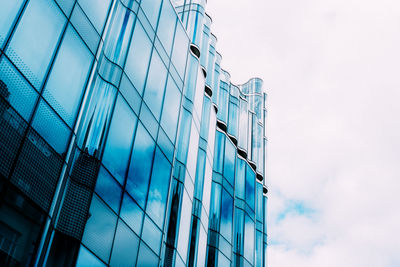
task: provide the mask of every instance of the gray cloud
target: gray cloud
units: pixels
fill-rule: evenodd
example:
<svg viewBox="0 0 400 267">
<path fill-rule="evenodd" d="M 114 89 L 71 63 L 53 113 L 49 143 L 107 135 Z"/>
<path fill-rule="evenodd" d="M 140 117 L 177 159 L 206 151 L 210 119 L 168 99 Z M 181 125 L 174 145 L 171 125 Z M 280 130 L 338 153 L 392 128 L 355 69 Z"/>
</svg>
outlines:
<svg viewBox="0 0 400 267">
<path fill-rule="evenodd" d="M 209 1 L 207 9 L 213 18 L 212 29 L 218 37 L 217 48 L 223 56 L 222 67 L 230 71 L 234 82 L 242 83 L 252 76 L 260 76 L 269 95 L 268 150 L 268 180 L 270 187 L 269 218 L 269 267 L 301 266 L 400 266 L 398 229 L 400 224 L 399 197 L 400 179 L 400 104 L 400 3 L 395 0 L 279 0 L 253 0 L 234 4 L 228 0 Z M 294 201 L 302 203 L 314 211 L 311 215 L 287 209 L 288 205 Z M 282 218 L 283 211 L 288 213 Z"/>
</svg>

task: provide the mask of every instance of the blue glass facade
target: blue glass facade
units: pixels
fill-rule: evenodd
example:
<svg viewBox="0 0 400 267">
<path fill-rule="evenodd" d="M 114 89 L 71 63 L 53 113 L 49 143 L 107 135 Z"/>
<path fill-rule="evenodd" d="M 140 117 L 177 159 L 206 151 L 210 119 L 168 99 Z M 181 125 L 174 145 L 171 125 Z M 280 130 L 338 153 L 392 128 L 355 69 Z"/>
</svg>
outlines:
<svg viewBox="0 0 400 267">
<path fill-rule="evenodd" d="M 0 266 L 266 266 L 267 233 L 266 220 L 267 205 L 266 168 L 266 95 L 262 88 L 262 79 L 254 78 L 242 85 L 232 85 L 229 73 L 221 68 L 222 57 L 216 50 L 217 39 L 211 31 L 212 20 L 205 12 L 206 0 L 101 0 L 16 0 L 0 2 Z"/>
</svg>

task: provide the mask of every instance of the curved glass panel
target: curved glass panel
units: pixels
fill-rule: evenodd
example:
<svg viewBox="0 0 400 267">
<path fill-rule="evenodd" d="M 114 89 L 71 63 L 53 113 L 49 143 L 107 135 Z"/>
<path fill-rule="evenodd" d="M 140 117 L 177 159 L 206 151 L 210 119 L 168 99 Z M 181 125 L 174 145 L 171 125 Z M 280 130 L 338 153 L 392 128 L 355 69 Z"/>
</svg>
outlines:
<svg viewBox="0 0 400 267">
<path fill-rule="evenodd" d="M 236 177 L 235 183 L 236 181 L 235 188 L 235 195 L 236 197 L 241 199 L 245 199 L 245 187 L 246 167 L 246 162 L 243 160 L 239 158 L 237 159 L 236 170 Z"/>
<path fill-rule="evenodd" d="M 228 132 L 229 134 L 237 138 L 238 136 L 239 111 L 239 107 L 238 106 L 235 102 L 237 102 L 237 99 L 232 99 L 232 97 L 231 96 L 231 100 L 229 104 L 229 113 Z"/>
<path fill-rule="evenodd" d="M 226 139 L 225 146 L 224 168 L 223 173 L 224 176 L 228 181 L 231 185 L 234 185 L 235 175 L 235 165 L 236 153 L 236 149 L 235 147 L 229 139 Z"/>
<path fill-rule="evenodd" d="M 229 95 L 229 85 L 226 83 L 222 81 L 221 80 L 220 84 L 218 102 L 218 110 L 217 117 L 218 119 L 226 124 L 227 123 L 228 115 Z"/>
<path fill-rule="evenodd" d="M 222 174 L 223 170 L 224 155 L 225 147 L 224 149 L 225 143 L 225 135 L 222 133 L 218 131 L 216 131 L 215 141 L 214 152 L 214 163 L 213 170 Z"/>
<path fill-rule="evenodd" d="M 246 196 L 246 202 L 250 207 L 253 211 L 254 210 L 255 202 L 255 181 L 256 177 L 255 174 L 249 165 L 247 163 L 246 172 L 246 184 L 245 188 Z"/>
<path fill-rule="evenodd" d="M 53 1 L 39 0 L 31 0 L 28 4 L 21 20 L 18 25 L 16 30 L 6 51 L 7 54 L 22 72 L 32 83 L 38 90 L 46 73 L 61 33 L 66 20 L 64 16 L 57 6 Z"/>
<path fill-rule="evenodd" d="M 221 218 L 220 233 L 231 243 L 232 233 L 233 210 L 233 199 L 228 192 L 224 189 L 222 192 L 221 211 Z"/>
<path fill-rule="evenodd" d="M 220 219 L 221 207 L 221 194 L 222 188 L 220 184 L 213 182 L 212 181 L 211 201 L 210 212 L 209 217 L 210 215 L 210 223 L 209 228 L 215 231 L 219 230 Z M 216 246 L 216 244 L 213 245 Z"/>
</svg>

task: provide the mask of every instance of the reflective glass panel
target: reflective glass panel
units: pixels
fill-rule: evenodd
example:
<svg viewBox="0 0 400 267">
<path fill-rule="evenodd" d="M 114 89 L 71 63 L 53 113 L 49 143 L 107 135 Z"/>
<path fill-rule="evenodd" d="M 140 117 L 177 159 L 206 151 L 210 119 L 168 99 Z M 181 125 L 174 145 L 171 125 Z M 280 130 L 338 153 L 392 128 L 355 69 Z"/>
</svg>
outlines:
<svg viewBox="0 0 400 267">
<path fill-rule="evenodd" d="M 235 208 L 235 212 L 234 223 L 235 221 L 234 230 L 234 251 L 235 253 L 243 255 L 243 251 L 244 229 L 244 213 L 243 209 Z"/>
<path fill-rule="evenodd" d="M 87 249 L 83 246 L 81 246 L 76 264 L 76 267 L 104 267 L 107 266 L 103 263 L 94 255 Z"/>
<path fill-rule="evenodd" d="M 255 232 L 254 227 L 254 223 L 249 216 L 245 215 L 245 226 L 244 245 L 244 255 L 247 260 L 251 263 L 255 262 L 254 261 L 254 238 Z"/>
<path fill-rule="evenodd" d="M 225 136 L 224 134 L 218 131 L 216 131 L 215 141 L 214 158 L 214 168 L 213 166 L 214 171 L 221 173 L 222 173 L 223 169 L 224 154 Z"/>
<path fill-rule="evenodd" d="M 114 267 L 125 267 L 134 266 L 136 261 L 139 244 L 139 239 L 128 227 L 123 221 L 119 220 L 115 236 L 113 250 L 110 262 L 110 266 Z"/>
<path fill-rule="evenodd" d="M 168 54 L 169 55 L 171 51 L 173 38 L 174 38 L 174 33 L 176 21 L 177 16 L 176 15 L 174 8 L 171 4 L 170 1 L 163 1 L 163 4 L 161 13 L 160 18 L 160 22 L 158 27 L 157 34 L 163 45 Z"/>
<path fill-rule="evenodd" d="M 21 20 L 6 51 L 8 55 L 16 65 L 33 84 L 38 89 L 41 85 L 51 59 L 65 22 L 65 17 L 53 1 L 39 0 L 31 0 L 28 4 Z"/>
<path fill-rule="evenodd" d="M 235 192 L 235 196 L 242 199 L 245 199 L 245 185 L 246 169 L 246 165 L 245 161 L 239 158 L 237 160 L 236 169 Z"/>
<path fill-rule="evenodd" d="M 220 233 L 229 241 L 231 241 L 232 234 L 233 206 L 233 199 L 228 193 L 225 189 L 222 191 L 221 212 L 221 218 Z"/>
<path fill-rule="evenodd" d="M 0 48 L 2 47 L 4 43 L 8 33 L 23 2 L 23 0 L 16 0 L 12 1 L 2 1 L 1 3 L 0 16 Z"/>
<path fill-rule="evenodd" d="M 188 249 L 189 238 L 191 219 L 190 221 L 191 216 L 192 208 L 191 210 L 192 204 L 192 203 L 186 191 L 184 190 L 183 198 L 182 201 L 181 216 L 179 225 L 179 229 L 178 244 L 177 249 L 179 253 L 183 259 L 184 262 L 186 262 L 187 253 Z"/>
<path fill-rule="evenodd" d="M 104 164 L 122 185 L 126 174 L 126 170 L 129 159 L 135 127 L 137 119 L 133 112 L 123 98 L 119 94 L 116 104 L 104 153 L 103 160 Z"/>
<path fill-rule="evenodd" d="M 84 234 L 83 235 L 82 242 L 90 249 L 99 257 L 107 263 L 109 258 L 114 235 L 115 228 L 117 220 L 117 216 L 95 195 L 92 200 L 91 206 L 89 211 L 90 215 L 87 221 Z"/>
<path fill-rule="evenodd" d="M 101 33 L 105 23 L 106 18 L 109 8 L 111 1 L 112 0 L 104 0 L 100 1 L 94 0 L 79 0 L 78 2 L 88 17 L 94 25 L 98 32 Z"/>
<path fill-rule="evenodd" d="M 181 99 L 181 94 L 178 88 L 173 80 L 170 75 L 167 84 L 161 120 L 161 125 L 171 140 L 175 141 L 176 134 L 178 122 L 179 111 Z"/>
<path fill-rule="evenodd" d="M 171 170 L 171 166 L 169 162 L 165 156 L 164 156 L 159 148 L 157 148 L 155 154 L 153 168 L 148 197 L 146 210 L 150 217 L 156 222 L 159 227 L 163 226 L 164 217 L 167 197 L 169 186 L 170 174 Z"/>
<path fill-rule="evenodd" d="M 95 190 L 100 196 L 114 211 L 114 212 L 118 213 L 121 199 L 122 192 L 121 188 L 111 175 L 102 167 L 101 166 L 97 180 Z"/>
<path fill-rule="evenodd" d="M 220 184 L 213 182 L 212 183 L 211 199 L 210 214 L 210 223 L 209 227 L 214 230 L 217 231 L 219 230 L 220 212 L 221 200 L 221 194 L 222 188 Z"/>
<path fill-rule="evenodd" d="M 146 16 L 150 22 L 154 30 L 156 27 L 159 15 L 160 8 L 161 2 L 163 0 L 145 0 L 141 2 L 141 7 L 146 15 Z"/>
<path fill-rule="evenodd" d="M 255 202 L 255 178 L 256 180 L 255 174 L 249 165 L 247 165 L 246 176 L 246 188 L 245 186 L 246 194 L 246 201 L 249 206 L 254 210 Z"/>
<path fill-rule="evenodd" d="M 225 178 L 226 178 L 231 185 L 234 185 L 235 173 L 235 164 L 236 154 L 236 150 L 235 146 L 231 143 L 229 139 L 227 139 L 225 143 L 225 152 L 224 169 L 223 173 Z"/>
<path fill-rule="evenodd" d="M 143 212 L 140 208 L 135 202 L 129 195 L 125 193 L 124 196 L 120 214 L 120 217 L 138 234 L 140 234 L 142 224 Z"/>
<path fill-rule="evenodd" d="M 147 71 L 149 65 L 152 46 L 152 44 L 149 38 L 145 32 L 140 22 L 137 20 L 132 38 L 131 44 L 126 63 L 125 70 L 140 95 L 142 95 Z"/>
<path fill-rule="evenodd" d="M 52 69 L 44 93 L 44 97 L 66 121 L 71 126 L 72 126 L 76 116 L 78 107 L 80 103 L 84 90 L 84 86 L 86 82 L 93 57 L 78 35 L 70 25 L 66 32 Z"/>
<path fill-rule="evenodd" d="M 142 238 L 150 247 L 154 251 L 158 254 L 161 246 L 161 240 L 162 234 L 161 232 L 153 222 L 146 216 L 144 221 L 143 228 Z"/>
<path fill-rule="evenodd" d="M 144 93 L 144 99 L 157 120 L 159 120 L 161 111 L 162 103 L 163 98 L 165 89 L 165 84 L 167 76 L 167 69 L 157 52 L 153 49 L 153 54 L 151 60 L 148 77 L 147 79 L 145 92 Z"/>
<path fill-rule="evenodd" d="M 142 242 L 141 241 L 138 259 L 137 264 L 136 266 L 151 267 L 157 267 L 159 259 L 156 254 L 154 254 L 148 246 Z"/>
<path fill-rule="evenodd" d="M 149 181 L 155 144 L 149 133 L 145 129 L 141 123 L 139 123 L 137 131 L 135 141 L 132 154 L 128 177 L 126 187 L 127 191 L 131 194 L 141 207 L 144 207 Z"/>
<path fill-rule="evenodd" d="M 177 23 L 174 45 L 172 56 L 172 61 L 181 78 L 185 77 L 184 76 L 185 69 L 188 50 L 189 42 L 188 36 L 186 35 L 186 31 L 180 23 Z"/>
<path fill-rule="evenodd" d="M 194 196 L 201 201 L 202 199 L 204 181 L 205 177 L 206 157 L 206 153 L 204 150 L 200 149 L 199 148 L 198 153 L 197 163 L 196 170 L 195 191 Z"/>
</svg>

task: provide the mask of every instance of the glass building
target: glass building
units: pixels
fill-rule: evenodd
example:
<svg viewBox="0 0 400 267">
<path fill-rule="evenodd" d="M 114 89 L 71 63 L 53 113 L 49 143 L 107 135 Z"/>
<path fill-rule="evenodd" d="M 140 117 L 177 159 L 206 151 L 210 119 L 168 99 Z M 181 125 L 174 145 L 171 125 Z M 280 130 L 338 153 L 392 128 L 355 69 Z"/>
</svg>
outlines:
<svg viewBox="0 0 400 267">
<path fill-rule="evenodd" d="M 205 12 L 205 0 L 6 0 L 0 0 L 0 266 L 266 266 L 267 235 L 266 138 L 266 95 L 262 88 L 262 79 L 254 78 L 242 85 L 231 84 L 229 73 L 221 68 L 221 56 L 216 50 L 217 39 L 211 32 L 211 19 Z"/>
</svg>

